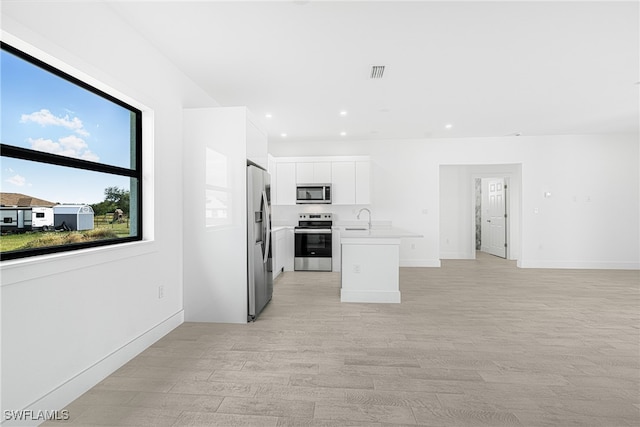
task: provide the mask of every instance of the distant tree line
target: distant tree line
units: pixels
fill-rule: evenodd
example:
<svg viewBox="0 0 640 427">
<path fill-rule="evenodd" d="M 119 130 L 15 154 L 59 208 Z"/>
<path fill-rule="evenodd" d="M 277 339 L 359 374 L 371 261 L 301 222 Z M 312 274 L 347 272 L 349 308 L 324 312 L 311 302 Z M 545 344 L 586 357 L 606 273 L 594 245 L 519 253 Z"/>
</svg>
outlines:
<svg viewBox="0 0 640 427">
<path fill-rule="evenodd" d="M 109 213 L 113 213 L 116 209 L 121 209 L 124 213 L 125 216 L 129 216 L 130 202 L 130 192 L 115 186 L 113 187 L 107 187 L 104 191 L 105 198 L 104 201 L 91 205 L 94 211 L 94 215 L 104 215 Z"/>
</svg>

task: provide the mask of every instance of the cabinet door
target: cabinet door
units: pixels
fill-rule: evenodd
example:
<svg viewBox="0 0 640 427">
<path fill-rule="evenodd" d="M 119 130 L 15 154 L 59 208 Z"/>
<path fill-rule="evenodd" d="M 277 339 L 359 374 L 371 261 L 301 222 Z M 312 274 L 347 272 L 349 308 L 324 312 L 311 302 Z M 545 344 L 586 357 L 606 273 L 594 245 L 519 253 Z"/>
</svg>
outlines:
<svg viewBox="0 0 640 427">
<path fill-rule="evenodd" d="M 357 161 L 355 164 L 355 198 L 356 204 L 371 204 L 371 199 L 370 195 L 371 191 L 370 186 L 370 161 Z"/>
<path fill-rule="evenodd" d="M 277 172 L 276 177 L 277 188 L 276 186 L 276 203 L 279 205 L 296 205 L 296 163 L 278 163 L 276 169 Z"/>
<path fill-rule="evenodd" d="M 286 229 L 283 229 L 273 233 L 274 246 L 273 244 L 273 257 L 274 255 L 273 264 L 273 277 L 276 277 L 283 271 L 286 258 Z"/>
<path fill-rule="evenodd" d="M 319 183 L 324 184 L 332 182 L 332 166 L 331 162 L 315 162 L 314 165 L 314 183 Z"/>
<path fill-rule="evenodd" d="M 274 157 L 269 154 L 268 157 L 268 166 L 267 170 L 270 175 L 270 187 L 271 205 L 278 205 L 277 198 L 277 163 Z"/>
<path fill-rule="evenodd" d="M 294 228 L 287 228 L 285 234 L 285 252 L 284 267 L 285 271 L 294 271 L 295 242 L 294 232 Z"/>
<path fill-rule="evenodd" d="M 247 158 L 260 166 L 264 168 L 268 168 L 268 154 L 267 149 L 268 145 L 267 140 L 267 135 L 260 130 L 254 123 L 247 119 L 246 128 L 246 138 Z"/>
<path fill-rule="evenodd" d="M 279 262 L 278 237 L 279 232 L 272 232 L 271 239 L 271 245 L 272 253 L 271 257 L 272 263 L 272 278 L 275 279 L 281 271 L 278 266 Z"/>
<path fill-rule="evenodd" d="M 349 204 L 353 205 L 356 201 L 356 169 L 355 162 L 332 162 L 332 204 L 341 205 Z"/>
<path fill-rule="evenodd" d="M 296 183 L 301 184 L 306 184 L 315 183 L 314 178 L 314 163 L 310 162 L 306 162 L 304 163 L 296 163 Z"/>
<path fill-rule="evenodd" d="M 296 179 L 298 184 L 322 184 L 331 183 L 331 162 L 301 162 L 296 164 Z"/>
</svg>

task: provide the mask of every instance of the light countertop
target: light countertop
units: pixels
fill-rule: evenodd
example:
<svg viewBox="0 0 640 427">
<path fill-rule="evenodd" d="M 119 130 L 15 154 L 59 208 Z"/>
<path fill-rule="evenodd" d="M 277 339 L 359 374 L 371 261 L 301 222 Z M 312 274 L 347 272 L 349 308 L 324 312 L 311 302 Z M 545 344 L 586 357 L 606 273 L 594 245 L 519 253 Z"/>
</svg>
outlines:
<svg viewBox="0 0 640 427">
<path fill-rule="evenodd" d="M 408 238 L 418 238 L 423 237 L 422 235 L 399 228 L 394 227 L 376 228 L 361 230 L 352 230 L 351 227 L 347 227 L 340 230 L 340 239 L 361 238 L 369 238 L 374 239 L 387 238 L 391 239 Z"/>
</svg>

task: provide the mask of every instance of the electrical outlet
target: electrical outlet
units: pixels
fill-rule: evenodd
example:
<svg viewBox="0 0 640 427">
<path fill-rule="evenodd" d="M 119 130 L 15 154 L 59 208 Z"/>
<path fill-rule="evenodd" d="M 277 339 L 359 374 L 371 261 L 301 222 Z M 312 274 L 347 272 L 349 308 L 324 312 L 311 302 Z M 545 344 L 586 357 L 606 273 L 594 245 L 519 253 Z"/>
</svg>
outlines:
<svg viewBox="0 0 640 427">
<path fill-rule="evenodd" d="M 415 250 L 415 244 L 411 244 L 411 249 L 414 250 Z"/>
<path fill-rule="evenodd" d="M 354 264 L 353 267 L 353 273 L 357 273 L 356 274 L 360 273 L 361 269 L 360 271 L 360 265 L 358 264 Z"/>
<path fill-rule="evenodd" d="M 164 287 L 165 286 L 161 285 L 159 286 L 158 287 L 158 298 L 161 299 L 164 297 Z"/>
</svg>

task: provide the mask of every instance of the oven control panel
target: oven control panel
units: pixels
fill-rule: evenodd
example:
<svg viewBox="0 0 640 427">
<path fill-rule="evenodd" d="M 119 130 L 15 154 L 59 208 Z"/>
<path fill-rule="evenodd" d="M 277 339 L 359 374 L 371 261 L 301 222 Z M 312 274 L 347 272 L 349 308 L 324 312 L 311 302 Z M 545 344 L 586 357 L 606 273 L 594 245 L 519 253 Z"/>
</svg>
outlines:
<svg viewBox="0 0 640 427">
<path fill-rule="evenodd" d="M 302 213 L 298 215 L 299 220 L 313 220 L 332 221 L 332 214 L 330 213 Z"/>
</svg>

